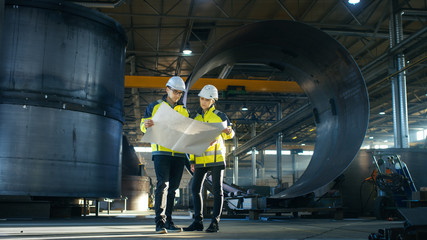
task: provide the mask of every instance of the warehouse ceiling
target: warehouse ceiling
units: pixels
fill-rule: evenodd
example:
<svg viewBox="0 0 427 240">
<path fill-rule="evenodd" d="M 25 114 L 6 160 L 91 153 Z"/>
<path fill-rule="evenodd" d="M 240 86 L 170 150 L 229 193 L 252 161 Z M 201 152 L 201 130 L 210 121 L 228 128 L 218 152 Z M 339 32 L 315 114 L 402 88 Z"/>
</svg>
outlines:
<svg viewBox="0 0 427 240">
<path fill-rule="evenodd" d="M 125 88 L 125 117 L 124 132 L 133 146 L 141 146 L 142 134 L 139 129 L 140 120 L 148 104 L 160 98 L 164 93 L 164 80 L 171 76 L 178 75 L 184 78 L 188 77 L 203 52 L 217 40 L 229 32 L 246 24 L 266 20 L 285 20 L 302 22 L 324 31 L 334 38 L 347 49 L 359 66 L 367 84 L 370 103 L 370 122 L 364 144 L 380 144 L 393 146 L 393 118 L 391 78 L 399 74 L 393 64 L 396 54 L 404 54 L 406 63 L 405 71 L 407 84 L 408 120 L 411 134 L 415 131 L 427 128 L 427 0 L 396 0 L 392 12 L 392 0 L 361 0 L 359 4 L 353 5 L 343 0 L 120 0 L 115 1 L 73 1 L 83 5 L 94 8 L 117 20 L 124 28 L 128 38 L 126 66 L 126 75 L 140 76 L 138 88 Z M 250 86 L 245 87 L 229 85 L 219 93 L 222 93 L 216 107 L 225 112 L 234 124 L 238 138 L 241 143 L 267 129 L 278 120 L 277 108 L 282 114 L 282 118 L 310 103 L 304 92 L 290 91 L 286 88 L 281 91 L 265 91 L 248 90 Z M 259 64 L 245 63 L 237 63 L 233 65 L 223 66 L 206 74 L 203 78 L 226 79 L 245 79 L 253 87 L 257 88 L 273 81 L 292 81 L 291 77 L 279 69 Z M 315 120 L 303 121 L 284 132 L 283 141 L 289 148 L 312 148 L 315 140 Z M 394 13 L 402 15 L 403 41 L 390 50 L 389 17 Z M 190 91 L 187 108 L 194 111 L 198 107 L 197 88 Z M 193 52 L 189 55 L 182 54 L 185 47 L 190 47 Z M 147 84 L 147 81 L 160 81 L 155 87 Z M 273 139 L 262 146 L 267 148 L 274 143 Z M 411 135 L 411 146 L 416 143 Z M 249 111 L 242 111 L 243 106 L 247 107 Z"/>
</svg>

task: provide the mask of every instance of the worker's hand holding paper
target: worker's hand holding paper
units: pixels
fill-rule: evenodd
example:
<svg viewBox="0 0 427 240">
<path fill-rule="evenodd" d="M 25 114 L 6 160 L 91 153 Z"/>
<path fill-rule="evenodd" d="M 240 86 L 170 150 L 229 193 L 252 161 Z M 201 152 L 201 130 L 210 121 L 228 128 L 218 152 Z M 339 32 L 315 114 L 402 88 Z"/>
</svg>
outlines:
<svg viewBox="0 0 427 240">
<path fill-rule="evenodd" d="M 173 150 L 185 153 L 189 153 L 198 155 L 202 155 L 209 146 L 210 144 L 227 126 L 226 122 L 218 123 L 206 123 L 188 118 L 180 114 L 163 102 L 152 118 L 154 125 L 146 130 L 147 131 L 141 140 L 143 142 L 148 142 L 155 143 Z"/>
</svg>

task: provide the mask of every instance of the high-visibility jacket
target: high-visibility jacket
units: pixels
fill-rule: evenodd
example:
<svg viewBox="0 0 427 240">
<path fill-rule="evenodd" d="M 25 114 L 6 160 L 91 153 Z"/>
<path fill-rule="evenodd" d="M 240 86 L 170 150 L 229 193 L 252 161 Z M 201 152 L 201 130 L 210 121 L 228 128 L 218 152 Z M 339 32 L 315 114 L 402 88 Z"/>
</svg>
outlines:
<svg viewBox="0 0 427 240">
<path fill-rule="evenodd" d="M 166 99 L 167 95 L 164 95 L 163 98 L 149 104 L 147 108 L 144 116 L 141 120 L 140 129 L 144 134 L 147 130 L 144 125 L 144 120 L 149 119 L 151 119 L 158 109 L 163 102 L 165 102 L 169 106 L 182 115 L 186 117 L 189 117 L 189 113 L 182 103 L 183 102 L 179 102 L 174 106 L 172 107 L 167 101 Z M 152 156 L 157 155 L 164 155 L 182 157 L 186 157 L 185 153 L 177 152 L 157 144 L 152 143 L 151 145 L 152 149 Z"/>
<path fill-rule="evenodd" d="M 230 139 L 234 137 L 234 131 L 232 130 L 230 134 L 221 133 L 216 139 L 216 143 L 211 146 L 204 152 L 202 156 L 190 155 L 190 163 L 195 165 L 196 168 L 204 167 L 217 166 L 225 166 L 225 150 L 224 140 Z M 220 122 L 227 121 L 227 126 L 231 127 L 231 123 L 226 114 L 215 109 L 213 104 L 212 107 L 205 113 L 203 113 L 203 110 L 199 110 L 199 111 L 194 119 L 199 121 L 212 123 L 216 123 Z"/>
</svg>

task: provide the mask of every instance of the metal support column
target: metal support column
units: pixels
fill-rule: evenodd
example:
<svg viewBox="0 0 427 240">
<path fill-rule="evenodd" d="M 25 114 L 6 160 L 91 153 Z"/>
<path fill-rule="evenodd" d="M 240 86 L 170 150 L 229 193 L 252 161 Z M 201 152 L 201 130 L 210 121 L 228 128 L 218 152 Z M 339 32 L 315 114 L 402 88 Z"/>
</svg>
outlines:
<svg viewBox="0 0 427 240">
<path fill-rule="evenodd" d="M 295 152 L 297 151 L 292 150 L 291 153 L 292 170 L 292 185 L 295 184 L 296 180 L 296 161 L 295 157 L 297 153 Z"/>
<path fill-rule="evenodd" d="M 292 150 L 291 151 L 292 173 L 292 184 L 296 184 L 295 183 L 297 180 L 297 174 L 296 159 L 296 155 L 298 155 L 298 153 L 302 153 L 304 151 L 301 149 L 294 149 Z"/>
<path fill-rule="evenodd" d="M 134 122 L 135 126 L 139 126 L 141 122 L 141 116 L 142 118 L 140 103 L 139 89 L 137 88 L 131 88 L 131 93 L 132 103 L 134 104 L 133 108 L 133 112 L 135 121 Z M 136 58 L 133 54 L 132 56 L 130 56 L 126 59 L 126 63 L 129 63 L 130 65 L 130 75 L 132 76 L 136 75 Z"/>
<path fill-rule="evenodd" d="M 283 135 L 280 131 L 277 135 L 276 144 L 277 154 L 276 152 L 277 160 L 277 188 L 282 188 L 282 139 Z M 281 103 L 278 103 L 277 106 L 277 121 L 280 121 L 282 118 L 282 114 Z"/>
<path fill-rule="evenodd" d="M 393 114 L 394 138 L 394 148 L 409 148 L 409 138 L 408 117 L 407 102 L 406 79 L 406 71 L 402 71 L 391 79 L 392 86 Z M 390 48 L 392 48 L 399 44 L 403 39 L 402 17 L 401 12 L 397 12 L 398 6 L 398 0 L 393 0 L 392 3 L 390 19 L 389 25 L 390 29 Z M 394 56 L 392 66 L 393 72 L 399 71 L 405 68 L 405 57 L 403 53 L 400 53 Z"/>
<path fill-rule="evenodd" d="M 256 147 L 252 147 L 251 161 L 252 171 L 252 185 L 256 185 L 256 175 L 257 171 L 256 166 Z M 255 122 L 252 126 L 251 136 L 252 138 L 256 136 L 256 126 Z"/>
<path fill-rule="evenodd" d="M 239 168 L 238 166 L 239 162 L 238 157 L 235 152 L 235 151 L 238 147 L 238 139 L 237 134 L 235 129 L 235 137 L 233 139 L 234 148 L 235 150 L 233 151 L 234 161 L 233 178 L 233 184 L 238 185 Z"/>
<path fill-rule="evenodd" d="M 279 190 L 282 186 L 282 149 L 282 138 L 283 134 L 281 132 L 277 134 L 276 146 L 277 152 L 276 154 L 277 158 L 277 188 L 279 188 Z"/>
<path fill-rule="evenodd" d="M 83 216 L 86 217 L 87 215 L 88 204 L 88 200 L 85 198 L 83 198 Z"/>
<path fill-rule="evenodd" d="M 127 211 L 127 203 L 128 197 L 126 197 L 122 200 L 124 200 L 124 206 L 121 212 L 122 212 L 122 213 Z"/>
<path fill-rule="evenodd" d="M 4 0 L 0 0 L 0 45 L 2 41 L 2 31 L 4 20 L 4 10 L 5 4 Z"/>
<path fill-rule="evenodd" d="M 258 152 L 260 157 L 260 163 L 261 161 L 260 168 L 258 171 L 258 177 L 260 178 L 264 178 L 265 176 L 265 151 L 264 149 Z"/>
<path fill-rule="evenodd" d="M 99 216 L 99 212 L 100 208 L 99 199 L 96 199 L 96 206 L 95 207 L 96 211 L 95 209 L 96 213 L 95 214 L 97 218 Z"/>
</svg>

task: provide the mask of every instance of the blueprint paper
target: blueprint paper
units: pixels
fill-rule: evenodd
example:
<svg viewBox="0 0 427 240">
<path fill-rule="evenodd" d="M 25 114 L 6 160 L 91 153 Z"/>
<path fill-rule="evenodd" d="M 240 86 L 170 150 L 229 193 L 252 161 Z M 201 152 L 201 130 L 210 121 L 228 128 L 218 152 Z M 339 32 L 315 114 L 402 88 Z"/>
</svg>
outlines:
<svg viewBox="0 0 427 240">
<path fill-rule="evenodd" d="M 219 123 L 208 123 L 195 120 L 186 117 L 177 112 L 165 103 L 162 103 L 152 118 L 154 125 L 148 129 L 140 141 L 155 143 L 175 151 L 199 155 L 202 155 L 210 145 L 210 143 L 216 139 L 227 126 L 226 121 Z"/>
</svg>

